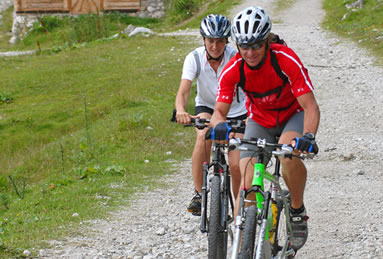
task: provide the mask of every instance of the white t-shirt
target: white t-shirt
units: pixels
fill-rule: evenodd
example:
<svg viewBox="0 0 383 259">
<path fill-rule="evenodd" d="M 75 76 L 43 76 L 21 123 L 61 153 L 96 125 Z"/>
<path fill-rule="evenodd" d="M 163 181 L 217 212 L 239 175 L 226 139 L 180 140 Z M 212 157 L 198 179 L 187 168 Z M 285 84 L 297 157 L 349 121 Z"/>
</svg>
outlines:
<svg viewBox="0 0 383 259">
<path fill-rule="evenodd" d="M 195 100 L 195 106 L 205 106 L 214 109 L 215 104 L 217 95 L 218 81 L 220 74 L 230 58 L 230 55 L 234 50 L 231 46 L 226 46 L 223 59 L 216 73 L 209 63 L 207 59 L 205 47 L 200 47 L 196 49 L 197 52 L 200 59 L 201 68 L 200 69 L 200 74 L 197 80 L 197 94 Z M 193 81 L 196 76 L 197 70 L 197 66 L 194 55 L 192 51 L 186 56 L 183 67 L 182 75 L 182 79 Z M 245 96 L 242 90 L 243 89 L 239 89 L 239 98 L 240 102 L 237 101 L 237 97 L 235 97 L 231 105 L 230 111 L 227 116 L 233 118 L 247 113 L 245 102 Z"/>
</svg>

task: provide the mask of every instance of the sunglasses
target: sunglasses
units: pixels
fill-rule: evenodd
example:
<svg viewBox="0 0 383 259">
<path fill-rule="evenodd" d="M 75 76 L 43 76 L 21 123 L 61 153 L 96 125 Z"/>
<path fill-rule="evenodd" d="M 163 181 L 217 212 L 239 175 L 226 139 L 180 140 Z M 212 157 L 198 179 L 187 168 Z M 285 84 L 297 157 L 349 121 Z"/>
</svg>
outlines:
<svg viewBox="0 0 383 259">
<path fill-rule="evenodd" d="M 249 50 L 250 48 L 254 50 L 257 50 L 264 46 L 266 42 L 266 40 L 263 41 L 249 45 L 247 44 L 238 44 L 239 47 L 244 50 Z"/>
</svg>

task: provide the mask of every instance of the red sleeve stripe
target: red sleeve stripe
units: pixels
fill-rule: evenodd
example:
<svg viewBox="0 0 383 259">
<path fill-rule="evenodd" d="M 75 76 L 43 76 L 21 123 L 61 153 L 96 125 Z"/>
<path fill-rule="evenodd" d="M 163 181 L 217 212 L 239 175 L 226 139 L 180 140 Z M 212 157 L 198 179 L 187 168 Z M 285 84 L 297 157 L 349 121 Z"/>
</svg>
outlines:
<svg viewBox="0 0 383 259">
<path fill-rule="evenodd" d="M 305 80 L 305 82 L 312 92 L 314 90 L 303 69 L 303 66 L 294 58 L 286 53 L 282 51 L 279 51 L 273 50 L 274 53 L 278 53 L 283 55 L 292 60 L 299 68 Z"/>
</svg>

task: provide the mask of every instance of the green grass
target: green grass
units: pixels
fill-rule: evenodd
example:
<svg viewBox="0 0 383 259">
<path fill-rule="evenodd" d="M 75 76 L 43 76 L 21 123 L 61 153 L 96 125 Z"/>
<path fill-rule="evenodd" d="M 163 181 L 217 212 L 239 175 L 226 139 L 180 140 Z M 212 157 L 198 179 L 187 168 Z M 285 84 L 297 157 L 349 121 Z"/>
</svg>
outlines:
<svg viewBox="0 0 383 259">
<path fill-rule="evenodd" d="M 5 32 L 12 30 L 12 16 L 4 15 L 4 23 L 2 26 L 2 32 L 0 42 L 0 48 L 6 48 L 11 50 L 42 49 L 54 48 L 55 49 L 61 49 L 65 46 L 71 46 L 87 42 L 91 42 L 98 39 L 105 39 L 121 32 L 129 25 L 142 26 L 153 29 L 160 23 L 160 19 L 148 18 L 141 18 L 129 16 L 125 13 L 112 12 L 101 15 L 91 14 L 81 15 L 77 17 L 64 16 L 64 17 L 51 16 L 47 15 L 39 17 L 38 21 L 34 23 L 27 35 L 14 45 L 8 43 L 11 36 Z M 11 8 L 4 13 L 9 14 Z"/>
<path fill-rule="evenodd" d="M 11 48 L 9 41 L 11 37 L 11 33 L 13 20 L 13 7 L 11 7 L 1 13 L 3 17 L 1 20 L 0 25 L 0 51 L 5 51 Z"/>
<path fill-rule="evenodd" d="M 177 26 L 176 27 L 172 26 L 175 29 L 197 28 L 199 28 L 201 21 L 206 15 L 211 14 L 215 14 L 230 15 L 230 13 L 229 13 L 233 6 L 237 5 L 242 1 L 236 0 L 232 1 L 226 0 L 217 0 L 213 1 L 209 1 L 203 5 L 201 7 L 195 14 L 192 18 L 181 23 Z"/>
<path fill-rule="evenodd" d="M 165 4 L 168 8 L 167 13 L 167 15 L 165 19 L 166 22 L 172 24 L 176 24 L 182 22 L 187 19 L 191 18 L 198 12 L 199 8 L 205 4 L 207 2 L 204 0 L 176 0 L 178 1 L 170 0 L 164 0 Z"/>
<path fill-rule="evenodd" d="M 178 86 L 185 54 L 196 46 L 187 37 L 180 39 L 153 36 L 149 38 L 141 37 L 124 38 L 105 43 L 94 43 L 85 48 L 65 50 L 55 55 L 46 54 L 8 58 L 0 58 L 1 93 L 7 93 L 12 102 L 0 104 L 0 129 L 1 133 L 0 174 L 0 253 L 15 257 L 24 249 L 43 245 L 42 241 L 68 234 L 69 228 L 86 219 L 103 216 L 110 208 L 120 203 L 142 186 L 155 184 L 157 178 L 171 170 L 172 166 L 166 159 L 178 160 L 190 156 L 194 131 L 169 122 Z M 111 196 L 105 207 L 96 196 Z M 72 217 L 73 213 L 78 213 L 80 217 Z M 183 137 L 177 134 L 183 132 Z"/>
<path fill-rule="evenodd" d="M 341 36 L 352 40 L 358 43 L 363 47 L 368 49 L 381 60 L 383 59 L 383 1 L 375 0 L 364 1 L 364 9 L 356 8 L 352 11 L 351 9 L 347 9 L 345 5 L 353 3 L 353 0 L 325 0 L 323 4 L 324 8 L 326 11 L 326 16 L 323 25 L 324 28 L 335 32 Z"/>
</svg>

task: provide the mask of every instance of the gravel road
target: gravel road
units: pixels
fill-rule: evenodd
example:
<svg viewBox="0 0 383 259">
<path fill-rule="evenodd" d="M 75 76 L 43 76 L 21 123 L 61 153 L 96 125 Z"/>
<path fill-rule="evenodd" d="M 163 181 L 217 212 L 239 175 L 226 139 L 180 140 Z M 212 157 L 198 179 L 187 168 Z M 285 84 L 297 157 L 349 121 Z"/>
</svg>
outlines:
<svg viewBox="0 0 383 259">
<path fill-rule="evenodd" d="M 281 35 L 296 52 L 309 70 L 321 111 L 321 126 L 317 137 L 321 153 L 312 161 L 306 162 L 309 172 L 305 201 L 309 216 L 309 238 L 305 246 L 299 252 L 296 258 L 383 258 L 383 163 L 378 151 L 382 149 L 379 141 L 383 139 L 382 115 L 383 101 L 382 89 L 383 83 L 383 69 L 374 66 L 374 58 L 354 44 L 321 29 L 319 24 L 324 14 L 321 8 L 321 0 L 297 0 L 296 4 L 289 10 L 280 14 L 274 13 L 272 7 L 273 1 L 266 0 L 246 1 L 232 11 L 233 15 L 247 6 L 256 4 L 265 8 L 274 20 L 273 31 Z M 207 237 L 199 232 L 199 218 L 187 214 L 186 208 L 192 193 L 191 169 L 190 160 L 186 160 L 181 164 L 176 166 L 177 173 L 163 180 L 168 183 L 168 187 L 137 195 L 136 200 L 132 206 L 114 213 L 106 220 L 97 220 L 84 223 L 80 235 L 71 237 L 58 241 L 52 241 L 52 250 L 40 250 L 40 258 L 129 258 L 140 259 L 163 258 L 207 258 Z"/>
</svg>

